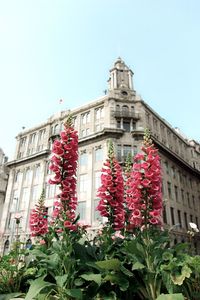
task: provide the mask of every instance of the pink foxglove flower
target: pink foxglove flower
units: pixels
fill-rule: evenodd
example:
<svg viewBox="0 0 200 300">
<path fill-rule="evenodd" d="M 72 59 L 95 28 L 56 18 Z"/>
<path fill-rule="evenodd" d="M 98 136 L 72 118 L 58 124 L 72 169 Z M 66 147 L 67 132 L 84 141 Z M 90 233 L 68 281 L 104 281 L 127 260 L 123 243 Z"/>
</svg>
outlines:
<svg viewBox="0 0 200 300">
<path fill-rule="evenodd" d="M 128 211 L 128 222 L 127 226 L 130 230 L 130 228 L 140 227 L 144 225 L 147 226 L 147 224 L 157 225 L 161 225 L 162 204 L 161 185 L 161 175 L 160 158 L 158 154 L 158 151 L 153 144 L 148 133 L 144 136 L 144 143 L 142 149 L 143 153 L 140 153 L 135 156 L 131 176 L 128 178 L 127 183 L 128 188 L 126 192 L 126 203 Z"/>
<path fill-rule="evenodd" d="M 108 158 L 104 164 L 102 171 L 101 180 L 101 185 L 99 189 L 97 195 L 100 199 L 97 209 L 103 217 L 107 217 L 109 226 L 110 225 L 116 232 L 124 227 L 125 216 L 124 203 L 124 187 L 121 167 L 115 158 L 113 149 L 113 145 L 110 141 Z"/>
<path fill-rule="evenodd" d="M 78 137 L 77 132 L 72 125 L 72 119 L 69 115 L 66 122 L 64 125 L 64 130 L 60 134 L 60 140 L 55 140 L 53 144 L 52 153 L 51 163 L 49 168 L 55 173 L 54 178 L 49 180 L 49 183 L 58 185 L 60 189 L 60 192 L 57 196 L 57 200 L 54 207 L 53 216 L 54 218 L 63 222 L 64 227 L 70 229 L 74 229 L 73 223 L 76 217 L 75 213 L 77 205 L 77 201 L 76 188 L 77 180 L 76 176 L 78 155 Z"/>
<path fill-rule="evenodd" d="M 46 208 L 44 204 L 44 191 L 43 191 L 40 198 L 38 202 L 39 203 L 35 205 L 35 209 L 33 209 L 30 215 L 29 224 L 32 237 L 33 236 L 41 236 L 45 235 L 48 231 L 48 227 L 47 212 Z"/>
</svg>

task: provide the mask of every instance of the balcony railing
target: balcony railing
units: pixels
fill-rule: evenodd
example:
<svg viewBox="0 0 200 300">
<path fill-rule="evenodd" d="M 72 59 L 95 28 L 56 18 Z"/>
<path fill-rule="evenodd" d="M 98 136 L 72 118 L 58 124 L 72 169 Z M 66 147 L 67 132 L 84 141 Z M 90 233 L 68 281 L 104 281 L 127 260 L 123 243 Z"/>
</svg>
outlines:
<svg viewBox="0 0 200 300">
<path fill-rule="evenodd" d="M 114 110 L 113 112 L 113 116 L 117 118 L 131 118 L 137 120 L 139 119 L 139 113 L 135 113 L 134 111 L 118 110 Z"/>
</svg>

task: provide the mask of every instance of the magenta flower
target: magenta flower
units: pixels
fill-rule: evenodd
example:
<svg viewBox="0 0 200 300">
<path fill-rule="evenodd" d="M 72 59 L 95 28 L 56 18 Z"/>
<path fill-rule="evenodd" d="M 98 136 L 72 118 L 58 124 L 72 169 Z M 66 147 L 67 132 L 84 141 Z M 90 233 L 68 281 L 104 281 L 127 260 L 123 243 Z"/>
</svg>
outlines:
<svg viewBox="0 0 200 300">
<path fill-rule="evenodd" d="M 158 151 L 153 144 L 148 134 L 146 134 L 144 138 L 144 144 L 142 148 L 143 153 L 135 155 L 131 176 L 127 179 L 126 202 L 128 211 L 127 224 L 127 228 L 133 228 L 143 226 L 147 227 L 147 224 L 157 225 L 161 225 L 162 202 L 161 185 L 161 177 L 160 158 L 158 154 Z"/>
<path fill-rule="evenodd" d="M 29 224 L 32 237 L 33 236 L 41 236 L 45 235 L 48 231 L 48 226 L 47 213 L 46 208 L 44 204 L 44 191 L 43 191 L 40 198 L 38 202 L 39 203 L 35 205 L 35 209 L 32 210 L 30 215 Z"/>
<path fill-rule="evenodd" d="M 70 115 L 64 125 L 64 130 L 60 134 L 60 140 L 55 140 L 53 144 L 52 151 L 53 157 L 52 155 L 50 168 L 55 174 L 53 178 L 49 180 L 49 183 L 58 185 L 60 189 L 60 192 L 57 196 L 57 201 L 55 201 L 54 206 L 53 217 L 56 219 L 62 221 L 65 228 L 72 229 L 71 225 L 75 220 L 75 213 L 77 206 L 76 186 L 77 182 L 76 173 L 77 169 L 78 151 L 78 136 L 75 130 L 72 125 L 72 119 Z"/>
<path fill-rule="evenodd" d="M 125 216 L 124 205 L 124 187 L 121 167 L 115 158 L 113 149 L 113 145 L 110 141 L 108 158 L 104 164 L 104 166 L 102 169 L 101 181 L 101 185 L 99 189 L 97 195 L 100 199 L 97 209 L 103 217 L 107 217 L 109 226 L 110 225 L 116 232 L 124 227 Z"/>
</svg>

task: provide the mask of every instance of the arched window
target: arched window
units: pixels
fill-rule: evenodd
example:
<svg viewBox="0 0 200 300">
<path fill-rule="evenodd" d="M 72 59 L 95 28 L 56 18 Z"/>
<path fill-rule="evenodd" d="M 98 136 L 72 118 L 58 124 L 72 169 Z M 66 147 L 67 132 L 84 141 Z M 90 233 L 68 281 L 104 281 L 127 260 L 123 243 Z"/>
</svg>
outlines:
<svg viewBox="0 0 200 300">
<path fill-rule="evenodd" d="M 122 108 L 122 112 L 124 113 L 128 113 L 129 111 L 129 109 L 127 105 L 123 105 Z"/>
<path fill-rule="evenodd" d="M 9 243 L 10 245 L 9 240 L 6 240 L 4 244 L 4 249 L 3 254 L 5 255 L 9 253 Z"/>
</svg>

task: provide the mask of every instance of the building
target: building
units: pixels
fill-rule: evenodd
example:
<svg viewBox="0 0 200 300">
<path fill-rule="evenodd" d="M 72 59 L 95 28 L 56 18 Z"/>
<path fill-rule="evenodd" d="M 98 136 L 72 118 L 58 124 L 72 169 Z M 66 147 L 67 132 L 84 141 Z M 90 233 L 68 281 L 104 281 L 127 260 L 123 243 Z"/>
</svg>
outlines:
<svg viewBox="0 0 200 300">
<path fill-rule="evenodd" d="M 163 222 L 173 229 L 174 241 L 183 241 L 186 237 L 189 222 L 194 222 L 199 225 L 200 221 L 200 145 L 195 141 L 190 141 L 155 112 L 135 91 L 133 85 L 133 73 L 119 57 L 110 71 L 108 83 L 108 90 L 106 94 L 90 103 L 69 112 L 73 115 L 74 125 L 79 134 L 78 196 L 79 200 L 78 210 L 81 218 L 85 220 L 94 227 L 97 225 L 99 216 L 95 209 L 98 202 L 96 195 L 100 182 L 100 175 L 103 162 L 107 155 L 107 141 L 111 138 L 114 142 L 117 158 L 123 166 L 128 153 L 136 154 L 140 148 L 145 128 L 150 128 L 154 142 L 159 149 L 162 163 L 163 175 L 163 191 L 165 206 L 163 213 Z M 46 122 L 33 128 L 23 131 L 18 135 L 15 155 L 14 159 L 7 164 L 10 169 L 9 181 L 4 206 L 1 224 L 3 235 L 1 250 L 5 251 L 16 237 L 15 213 L 21 213 L 20 231 L 20 239 L 29 240 L 29 215 L 44 187 L 46 192 L 46 204 L 50 215 L 52 211 L 53 200 L 57 188 L 48 184 L 49 172 L 48 168 L 50 151 L 52 142 L 62 129 L 64 121 L 69 111 L 62 111 L 49 118 Z M 200 242 L 197 236 L 196 243 Z"/>
<path fill-rule="evenodd" d="M 8 179 L 8 168 L 6 166 L 7 158 L 4 153 L 2 149 L 0 147 L 0 221 L 2 215 L 3 207 L 5 199 L 7 185 Z M 0 231 L 0 235 L 1 237 L 1 233 Z"/>
</svg>

